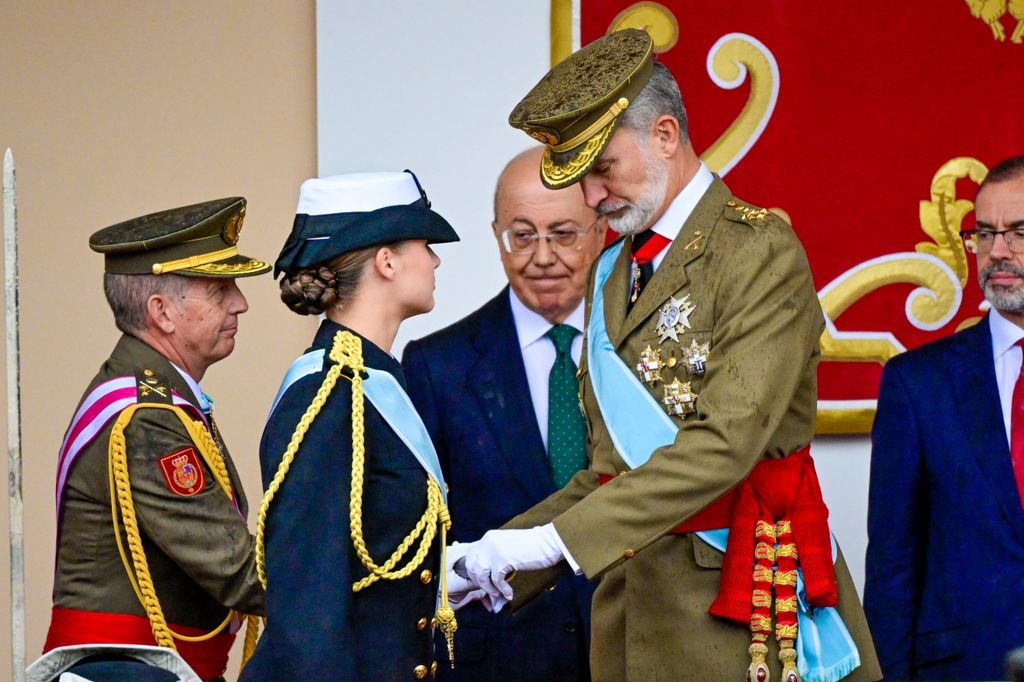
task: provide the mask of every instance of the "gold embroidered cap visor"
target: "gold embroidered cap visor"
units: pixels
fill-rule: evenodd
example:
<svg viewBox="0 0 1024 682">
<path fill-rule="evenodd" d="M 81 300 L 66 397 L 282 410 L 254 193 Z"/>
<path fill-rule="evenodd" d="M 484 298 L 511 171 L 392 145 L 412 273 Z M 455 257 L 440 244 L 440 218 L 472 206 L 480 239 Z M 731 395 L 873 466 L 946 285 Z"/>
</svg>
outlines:
<svg viewBox="0 0 1024 682">
<path fill-rule="evenodd" d="M 552 190 L 565 187 L 580 180 L 599 158 L 619 123 L 621 115 L 634 100 L 649 80 L 652 69 L 652 39 L 646 31 L 639 29 L 626 29 L 605 36 L 589 44 L 552 68 L 517 105 L 509 116 L 509 125 L 520 129 L 547 146 L 540 168 L 542 183 Z"/>
<path fill-rule="evenodd" d="M 105 271 L 114 274 L 175 274 L 198 277 L 231 278 L 253 276 L 268 272 L 271 266 L 265 262 L 239 254 L 237 244 L 245 214 L 246 200 L 241 197 L 230 197 L 153 213 L 110 226 L 96 232 L 89 239 L 90 249 L 105 255 Z"/>
</svg>

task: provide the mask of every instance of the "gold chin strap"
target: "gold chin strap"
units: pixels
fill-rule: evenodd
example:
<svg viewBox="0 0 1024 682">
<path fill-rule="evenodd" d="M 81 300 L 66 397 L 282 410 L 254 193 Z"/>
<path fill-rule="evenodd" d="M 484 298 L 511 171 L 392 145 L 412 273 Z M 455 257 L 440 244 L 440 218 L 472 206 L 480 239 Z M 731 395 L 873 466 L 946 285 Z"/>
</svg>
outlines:
<svg viewBox="0 0 1024 682">
<path fill-rule="evenodd" d="M 232 257 L 238 254 L 237 246 L 232 246 L 227 248 L 212 252 L 191 256 L 184 258 L 166 262 L 153 264 L 151 268 L 154 275 L 160 275 L 180 270 L 194 268 L 212 263 Z"/>
<path fill-rule="evenodd" d="M 397 580 L 407 577 L 422 564 L 440 528 L 442 560 L 440 565 L 445 568 L 446 534 L 452 523 L 437 481 L 427 477 L 427 508 L 415 526 L 383 564 L 377 565 L 367 550 L 362 527 L 362 503 L 365 461 L 364 401 L 362 372 L 365 368 L 362 356 L 361 339 L 348 332 L 337 332 L 328 358 L 333 362 L 312 402 L 297 424 L 274 477 L 265 493 L 259 509 L 257 524 L 256 555 L 258 576 L 263 585 L 267 584 L 265 564 L 265 527 L 270 504 L 283 483 L 303 439 L 346 367 L 352 370 L 352 449 L 351 482 L 349 502 L 351 535 L 355 552 L 369 574 L 352 585 L 353 592 L 359 592 L 379 580 Z M 447 642 L 450 660 L 454 662 L 454 633 L 458 629 L 454 611 L 448 601 L 445 572 L 441 568 L 441 599 L 435 618 Z M 419 543 L 414 555 L 400 568 L 395 568 L 418 539 Z"/>
<path fill-rule="evenodd" d="M 168 626 L 153 584 L 137 523 L 127 466 L 126 440 L 123 432 L 136 412 L 141 409 L 163 409 L 171 411 L 181 422 L 212 472 L 218 484 L 233 503 L 233 494 L 227 470 L 217 446 L 209 432 L 201 421 L 194 421 L 178 406 L 153 403 L 136 403 L 123 410 L 112 427 L 108 451 L 108 473 L 111 496 L 111 511 L 116 543 L 130 582 L 147 615 L 156 644 L 176 651 L 174 640 L 193 642 L 206 641 L 221 633 L 236 615 L 244 615 L 230 609 L 224 621 L 210 633 L 198 636 L 188 636 L 175 632 Z M 253 653 L 259 631 L 259 618 L 248 614 L 242 661 L 242 668 Z M 120 529 L 123 524 L 131 556 L 130 562 L 123 546 Z"/>
</svg>

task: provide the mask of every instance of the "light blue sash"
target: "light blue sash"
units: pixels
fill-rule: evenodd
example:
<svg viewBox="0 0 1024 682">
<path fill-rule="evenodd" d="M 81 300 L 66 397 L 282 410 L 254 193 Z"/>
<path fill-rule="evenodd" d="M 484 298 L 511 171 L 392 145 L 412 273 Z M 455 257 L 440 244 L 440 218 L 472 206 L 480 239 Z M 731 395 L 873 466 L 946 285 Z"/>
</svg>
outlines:
<svg viewBox="0 0 1024 682">
<path fill-rule="evenodd" d="M 385 371 L 366 367 L 367 377 L 363 382 L 364 395 L 413 454 L 424 469 L 439 486 L 446 505 L 447 493 L 439 459 L 428 432 L 410 399 L 393 375 Z M 284 394 L 292 384 L 306 376 L 321 371 L 326 350 L 318 349 L 301 356 L 288 369 L 277 394 L 270 412 L 272 414 Z"/>
<path fill-rule="evenodd" d="M 604 252 L 598 261 L 588 327 L 587 354 L 590 378 L 603 420 L 616 451 L 631 469 L 645 464 L 653 451 L 674 442 L 679 429 L 615 351 L 607 334 L 604 315 L 604 288 L 622 248 L 621 243 Z M 807 602 L 801 573 L 798 568 L 797 582 L 798 604 L 798 637 L 796 642 L 798 669 L 804 682 L 834 682 L 849 674 L 860 665 L 859 653 L 853 640 L 834 607 L 811 607 Z M 724 553 L 727 544 L 728 528 L 695 533 L 704 541 Z M 832 537 L 833 562 L 837 555 L 836 543 Z"/>
</svg>

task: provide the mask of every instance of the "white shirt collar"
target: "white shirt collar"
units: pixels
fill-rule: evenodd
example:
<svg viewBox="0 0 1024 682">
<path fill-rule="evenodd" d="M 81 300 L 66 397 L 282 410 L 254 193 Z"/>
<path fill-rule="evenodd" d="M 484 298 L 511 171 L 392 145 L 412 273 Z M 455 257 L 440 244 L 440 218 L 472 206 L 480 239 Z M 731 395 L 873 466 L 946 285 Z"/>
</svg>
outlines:
<svg viewBox="0 0 1024 682">
<path fill-rule="evenodd" d="M 173 363 L 170 363 L 179 373 L 188 385 L 196 399 L 196 403 L 201 410 L 205 413 L 209 413 L 213 406 L 213 402 L 211 398 L 204 393 L 197 382 L 185 371 Z"/>
<path fill-rule="evenodd" d="M 509 287 L 511 308 L 521 350 L 543 338 L 554 325 L 549 322 L 539 314 L 529 309 L 518 297 L 513 289 Z M 584 321 L 584 303 L 582 299 L 575 310 L 564 320 L 563 324 L 567 324 L 582 332 Z"/>
<path fill-rule="evenodd" d="M 1015 346 L 1020 339 L 1024 338 L 1024 329 L 1003 317 L 995 308 L 990 310 L 989 321 L 993 350 L 993 357 L 998 358 Z"/>
<path fill-rule="evenodd" d="M 650 229 L 667 238 L 674 240 L 683 225 L 714 180 L 714 176 L 704 163 L 700 162 L 698 170 L 694 176 L 672 201 L 666 211 Z"/>
</svg>

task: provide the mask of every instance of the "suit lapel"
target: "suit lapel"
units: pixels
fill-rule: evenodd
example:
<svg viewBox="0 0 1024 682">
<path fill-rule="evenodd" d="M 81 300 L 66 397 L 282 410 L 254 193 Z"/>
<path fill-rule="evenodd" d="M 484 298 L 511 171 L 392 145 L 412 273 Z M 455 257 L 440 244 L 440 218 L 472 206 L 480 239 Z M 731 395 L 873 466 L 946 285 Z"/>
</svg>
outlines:
<svg viewBox="0 0 1024 682">
<path fill-rule="evenodd" d="M 709 231 L 721 213 L 723 204 L 731 197 L 731 192 L 717 176 L 696 206 L 669 247 L 664 259 L 624 320 L 619 338 L 611 337 L 616 348 L 634 330 L 649 318 L 677 291 L 688 282 L 685 266 L 703 255 Z"/>
<path fill-rule="evenodd" d="M 980 473 L 992 490 L 1010 525 L 1020 541 L 1024 544 L 1024 512 L 1016 485 L 1005 430 L 992 357 L 992 343 L 989 323 L 987 317 L 973 327 L 961 333 L 954 356 L 949 363 L 952 381 L 958 404 L 962 407 L 972 445 L 969 450 L 977 462 Z"/>
<path fill-rule="evenodd" d="M 513 476 L 531 493 L 539 489 L 553 492 L 554 488 L 545 450 L 530 397 L 530 391 L 510 305 L 507 286 L 499 296 L 488 304 L 487 316 L 482 319 L 472 343 L 478 354 L 477 360 L 470 372 L 469 389 L 475 396 L 490 426 L 493 437 Z"/>
</svg>

